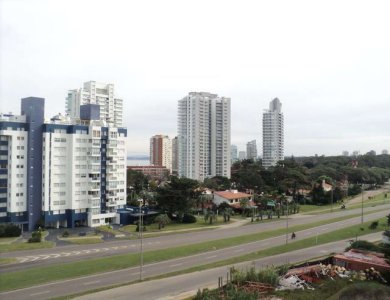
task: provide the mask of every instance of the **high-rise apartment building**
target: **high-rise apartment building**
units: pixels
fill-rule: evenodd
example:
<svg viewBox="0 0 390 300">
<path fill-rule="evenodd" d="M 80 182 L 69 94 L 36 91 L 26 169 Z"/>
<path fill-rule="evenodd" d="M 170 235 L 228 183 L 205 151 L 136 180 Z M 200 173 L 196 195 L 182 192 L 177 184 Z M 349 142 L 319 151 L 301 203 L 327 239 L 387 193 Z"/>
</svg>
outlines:
<svg viewBox="0 0 390 300">
<path fill-rule="evenodd" d="M 271 101 L 269 105 L 269 109 L 264 111 L 263 116 L 263 152 L 262 163 L 265 168 L 272 166 L 276 166 L 277 162 L 284 159 L 284 119 L 283 114 L 281 110 L 282 105 L 279 99 L 275 97 L 275 99 Z"/>
<path fill-rule="evenodd" d="M 239 151 L 238 158 L 240 160 L 245 160 L 246 158 L 246 151 Z"/>
<path fill-rule="evenodd" d="M 258 155 L 257 152 L 257 147 L 256 140 L 252 140 L 246 144 L 246 153 L 247 159 L 257 160 Z"/>
<path fill-rule="evenodd" d="M 44 122 L 44 98 L 29 97 L 21 100 L 21 115 L 0 114 L 0 223 L 12 222 L 21 226 L 26 230 L 33 230 L 42 219 L 45 226 L 52 227 L 98 226 L 109 223 L 120 222 L 116 212 L 126 204 L 126 129 L 110 126 L 100 118 L 100 106 L 95 104 L 81 105 L 78 119 L 73 119 L 69 116 L 59 115 L 52 118 L 50 122 Z"/>
<path fill-rule="evenodd" d="M 236 145 L 231 145 L 231 164 L 232 164 L 238 160 L 238 149 Z"/>
<path fill-rule="evenodd" d="M 230 142 L 230 98 L 218 97 L 218 95 L 205 92 L 192 92 L 178 102 L 178 174 L 181 176 L 202 181 L 207 177 L 220 176 L 224 176 L 230 178 L 231 155 Z"/>
<path fill-rule="evenodd" d="M 172 140 L 168 136 L 164 135 L 156 135 L 150 138 L 150 164 L 154 166 L 163 166 L 172 172 Z"/>
<path fill-rule="evenodd" d="M 123 100 L 115 96 L 114 84 L 101 83 L 93 81 L 84 82 L 83 88 L 69 90 L 66 100 L 66 113 L 73 118 L 80 118 L 80 106 L 86 104 L 98 104 L 100 107 L 100 116 L 101 120 L 106 121 L 109 126 L 118 127 L 122 127 L 123 117 Z"/>
<path fill-rule="evenodd" d="M 0 223 L 9 223 L 19 224 L 23 226 L 25 230 L 29 230 L 28 226 L 29 216 L 28 212 L 33 206 L 28 205 L 27 181 L 28 177 L 28 148 L 28 123 L 26 123 L 26 116 L 15 116 L 11 114 L 0 114 Z"/>
<path fill-rule="evenodd" d="M 172 174 L 177 176 L 178 174 L 178 138 L 177 136 L 172 139 Z"/>
</svg>

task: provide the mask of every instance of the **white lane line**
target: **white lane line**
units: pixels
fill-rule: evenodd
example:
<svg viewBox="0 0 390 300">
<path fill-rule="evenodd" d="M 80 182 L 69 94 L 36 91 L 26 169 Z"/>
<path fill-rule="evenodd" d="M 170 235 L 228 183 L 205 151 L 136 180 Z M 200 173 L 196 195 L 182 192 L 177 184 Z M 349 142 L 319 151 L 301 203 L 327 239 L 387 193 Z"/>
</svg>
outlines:
<svg viewBox="0 0 390 300">
<path fill-rule="evenodd" d="M 35 294 L 30 294 L 30 296 L 36 296 L 46 294 L 52 292 L 50 291 L 43 291 L 45 292 L 33 293 Z"/>
<path fill-rule="evenodd" d="M 217 257 L 217 255 L 213 255 L 213 256 L 206 257 L 206 259 L 211 259 Z"/>
<path fill-rule="evenodd" d="M 92 285 L 100 282 L 100 280 L 95 280 L 97 281 L 94 281 L 83 283 L 83 285 Z"/>
<path fill-rule="evenodd" d="M 180 266 L 184 263 L 179 263 L 177 264 L 171 265 L 168 267 L 175 267 Z"/>
</svg>

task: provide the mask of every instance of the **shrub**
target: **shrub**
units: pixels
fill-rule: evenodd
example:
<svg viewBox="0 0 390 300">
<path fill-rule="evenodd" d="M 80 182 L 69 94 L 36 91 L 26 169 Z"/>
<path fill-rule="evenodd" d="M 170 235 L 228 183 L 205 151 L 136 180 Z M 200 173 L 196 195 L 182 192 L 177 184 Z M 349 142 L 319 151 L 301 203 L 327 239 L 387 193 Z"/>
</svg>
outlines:
<svg viewBox="0 0 390 300">
<path fill-rule="evenodd" d="M 21 228 L 18 226 L 14 224 L 4 224 L 0 225 L 0 237 L 19 237 L 21 234 Z"/>
<path fill-rule="evenodd" d="M 197 221 L 196 217 L 194 215 L 188 214 L 184 214 L 182 221 L 184 223 L 196 223 Z"/>
<path fill-rule="evenodd" d="M 69 237 L 69 232 L 66 230 L 65 230 L 62 235 L 62 237 Z"/>
<path fill-rule="evenodd" d="M 380 250 L 378 246 L 370 242 L 363 240 L 359 240 L 354 242 L 345 250 L 356 249 L 371 251 L 378 251 Z"/>
<path fill-rule="evenodd" d="M 374 221 L 370 224 L 369 229 L 374 230 L 378 227 L 379 223 L 378 221 Z"/>
<path fill-rule="evenodd" d="M 33 232 L 32 233 L 32 237 L 27 241 L 30 243 L 38 243 L 42 241 L 42 235 L 41 231 L 35 231 Z"/>
</svg>

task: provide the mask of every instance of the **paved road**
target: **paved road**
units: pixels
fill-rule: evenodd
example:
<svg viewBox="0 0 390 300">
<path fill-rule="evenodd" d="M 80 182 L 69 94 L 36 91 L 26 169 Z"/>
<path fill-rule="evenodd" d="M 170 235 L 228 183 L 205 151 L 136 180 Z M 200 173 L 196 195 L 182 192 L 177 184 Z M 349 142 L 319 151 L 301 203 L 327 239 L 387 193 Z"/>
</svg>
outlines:
<svg viewBox="0 0 390 300">
<path fill-rule="evenodd" d="M 124 300 L 130 299 L 145 300 L 158 300 L 185 299 L 195 294 L 199 288 L 217 288 L 218 276 L 223 278 L 226 283 L 226 276 L 230 266 L 223 267 L 197 272 L 167 278 L 158 280 L 153 280 L 117 288 L 111 289 L 96 293 L 91 294 L 76 298 L 78 300 L 103 300 L 107 299 Z M 286 262 L 291 263 L 301 262 L 313 257 L 317 257 L 335 252 L 340 252 L 344 250 L 347 244 L 346 241 L 341 241 L 290 252 L 285 254 L 277 255 L 256 260 L 255 262 L 237 264 L 235 267 L 245 269 L 254 266 L 260 268 L 271 265 L 277 266 Z M 375 241 L 380 239 L 380 234 L 372 234 L 363 236 L 364 240 Z"/>
<path fill-rule="evenodd" d="M 70 293 L 76 293 L 111 285 L 136 281 L 139 277 L 139 266 L 127 269 L 98 274 L 75 279 L 66 280 L 8 292 L 0 293 L 0 298 L 3 300 L 10 299 L 14 300 L 23 299 L 47 299 L 55 297 L 67 295 Z M 148 264 L 144 266 L 144 278 L 155 276 L 189 268 L 195 266 L 218 261 L 252 252 L 261 250 L 276 246 L 286 244 L 285 234 L 277 237 L 255 242 L 203 253 L 186 257 L 174 259 L 157 263 Z M 360 223 L 360 217 L 353 218 L 297 232 L 298 239 L 313 237 L 319 234 L 331 231 L 352 225 Z M 386 210 L 366 215 L 366 221 L 375 220 L 387 214 Z M 301 259 L 307 258 L 304 255 Z M 320 252 L 318 254 L 326 254 Z"/>
<path fill-rule="evenodd" d="M 22 270 L 32 267 L 85 260 L 85 259 L 106 257 L 119 254 L 132 253 L 139 252 L 139 246 L 140 244 L 138 240 L 123 240 L 121 241 L 115 241 L 102 244 L 84 245 L 74 245 L 55 248 L 13 252 L 7 253 L 2 253 L 1 257 L 9 257 L 18 259 L 18 263 L 11 264 L 2 266 L 0 273 Z M 227 238 L 286 227 L 286 221 L 282 219 L 270 222 L 258 223 L 240 227 L 193 232 L 191 234 L 185 233 L 175 234 L 144 239 L 144 251 L 148 251 L 198 243 L 208 241 Z M 293 215 L 289 221 L 289 226 L 305 224 L 328 219 L 360 213 L 360 207 L 359 209 L 339 210 L 332 213 L 317 215 Z M 363 209 L 367 213 L 381 208 L 385 211 L 390 209 L 390 204 L 382 205 Z"/>
</svg>

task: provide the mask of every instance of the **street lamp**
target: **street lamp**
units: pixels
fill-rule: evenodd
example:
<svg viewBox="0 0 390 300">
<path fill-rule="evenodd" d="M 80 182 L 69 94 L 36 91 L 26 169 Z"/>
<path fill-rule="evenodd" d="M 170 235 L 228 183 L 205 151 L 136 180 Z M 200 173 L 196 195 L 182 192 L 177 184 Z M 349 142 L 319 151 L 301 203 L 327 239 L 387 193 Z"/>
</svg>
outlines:
<svg viewBox="0 0 390 300">
<path fill-rule="evenodd" d="M 140 281 L 144 280 L 143 279 L 143 216 L 142 209 L 143 199 L 139 199 L 139 218 L 138 227 L 140 242 Z"/>
<path fill-rule="evenodd" d="M 364 208 L 363 203 L 363 199 L 364 187 L 362 182 L 361 188 L 362 186 L 362 190 L 361 192 L 362 196 L 361 207 L 361 224 L 363 224 L 363 206 Z"/>
<path fill-rule="evenodd" d="M 288 206 L 289 202 L 287 198 L 286 199 L 287 206 L 287 210 L 286 225 L 286 246 L 288 243 L 288 224 L 289 226 L 288 221 L 288 213 L 289 215 Z"/>
</svg>

